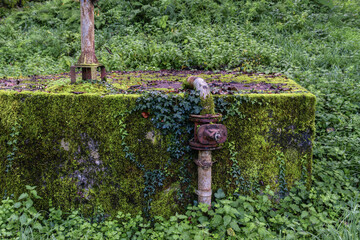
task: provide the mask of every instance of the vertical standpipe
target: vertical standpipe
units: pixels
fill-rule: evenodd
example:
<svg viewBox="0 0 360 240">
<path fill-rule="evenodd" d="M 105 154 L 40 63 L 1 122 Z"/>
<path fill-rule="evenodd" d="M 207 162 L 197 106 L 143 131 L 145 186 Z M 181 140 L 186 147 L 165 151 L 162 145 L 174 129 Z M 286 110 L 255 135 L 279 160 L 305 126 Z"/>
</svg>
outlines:
<svg viewBox="0 0 360 240">
<path fill-rule="evenodd" d="M 212 192 L 211 188 L 212 180 L 212 174 L 211 176 L 212 170 L 211 172 L 212 162 L 211 151 L 209 150 L 205 151 L 199 150 L 198 153 L 198 159 L 199 160 L 195 161 L 198 166 L 198 190 L 196 190 L 196 194 L 198 195 L 198 202 L 200 203 L 204 203 L 210 206 L 211 206 L 211 202 Z"/>
<path fill-rule="evenodd" d="M 227 131 L 225 126 L 220 124 L 214 124 L 221 118 L 221 114 L 206 114 L 202 115 L 191 115 L 190 117 L 191 121 L 195 122 L 194 137 L 189 143 L 191 148 L 198 151 L 198 159 L 194 160 L 198 167 L 198 190 L 195 191 L 198 196 L 198 202 L 207 204 L 207 205 L 211 206 L 211 202 L 212 192 L 211 188 L 212 180 L 212 173 L 211 169 L 213 164 L 211 151 L 222 148 L 218 144 L 225 142 L 227 137 Z M 194 88 L 200 92 L 200 98 L 205 104 L 204 108 L 208 112 L 214 112 L 214 106 L 212 98 L 211 99 L 210 89 L 207 83 L 202 78 L 196 77 L 189 77 L 187 80 L 187 84 L 192 88 Z"/>
</svg>

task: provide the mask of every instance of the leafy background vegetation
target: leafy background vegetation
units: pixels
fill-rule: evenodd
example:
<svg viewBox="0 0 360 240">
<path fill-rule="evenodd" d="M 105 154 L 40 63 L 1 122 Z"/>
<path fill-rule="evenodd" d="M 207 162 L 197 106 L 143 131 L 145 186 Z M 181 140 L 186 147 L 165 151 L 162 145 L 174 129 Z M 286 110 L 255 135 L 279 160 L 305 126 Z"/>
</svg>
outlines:
<svg viewBox="0 0 360 240">
<path fill-rule="evenodd" d="M 273 193 L 269 190 L 262 195 L 246 196 L 226 196 L 221 190 L 216 193 L 217 200 L 212 211 L 200 206 L 189 207 L 185 215 L 175 215 L 169 219 L 158 218 L 149 223 L 140 216 L 131 216 L 120 213 L 115 219 L 106 219 L 101 211 L 91 219 L 83 218 L 78 211 L 66 212 L 53 208 L 46 212 L 37 212 L 31 204 L 38 196 L 32 187 L 18 199 L 4 199 L 0 208 L 0 236 L 11 238 L 23 237 L 37 239 L 74 239 L 82 237 L 86 239 L 156 238 L 181 239 L 193 238 L 198 239 L 224 238 L 235 239 L 247 238 L 270 239 L 310 239 L 358 239 L 360 234 L 359 193 L 360 153 L 360 80 L 360 42 L 360 3 L 355 0 L 300 0 L 296 1 L 284 0 L 263 1 L 236 0 L 144 0 L 138 1 L 102 0 L 97 2 L 95 17 L 97 57 L 110 70 L 204 69 L 218 70 L 223 69 L 246 71 L 273 72 L 284 73 L 317 95 L 316 136 L 312 181 L 314 185 L 308 190 L 301 181 L 281 200 L 269 200 Z M 32 1 L 24 2 L 4 2 L 0 11 L 0 76 L 7 77 L 60 73 L 66 71 L 79 55 L 80 47 L 79 17 L 79 3 L 71 0 L 53 0 L 40 3 Z"/>
</svg>

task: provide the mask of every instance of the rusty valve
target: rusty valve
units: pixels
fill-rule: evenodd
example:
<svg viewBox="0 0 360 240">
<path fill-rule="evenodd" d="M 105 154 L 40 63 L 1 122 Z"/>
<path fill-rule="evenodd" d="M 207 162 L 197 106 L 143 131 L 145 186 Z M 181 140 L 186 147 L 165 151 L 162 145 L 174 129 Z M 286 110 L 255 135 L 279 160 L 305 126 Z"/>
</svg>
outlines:
<svg viewBox="0 0 360 240">
<path fill-rule="evenodd" d="M 222 115 L 220 114 L 211 115 L 210 113 L 205 115 L 190 115 L 190 120 L 195 123 L 194 137 L 189 144 L 192 149 L 199 150 L 214 150 L 222 148 L 219 144 L 226 142 L 227 137 L 227 130 L 225 126 L 221 124 L 214 124 L 221 119 Z"/>
</svg>

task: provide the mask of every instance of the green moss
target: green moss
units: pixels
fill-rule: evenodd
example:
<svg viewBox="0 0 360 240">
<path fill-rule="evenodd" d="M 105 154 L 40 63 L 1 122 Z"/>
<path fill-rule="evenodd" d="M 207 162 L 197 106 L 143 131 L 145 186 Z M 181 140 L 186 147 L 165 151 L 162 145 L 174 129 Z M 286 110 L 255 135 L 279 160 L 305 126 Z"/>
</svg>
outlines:
<svg viewBox="0 0 360 240">
<path fill-rule="evenodd" d="M 151 205 L 151 211 L 150 211 L 152 216 L 161 216 L 168 217 L 172 216 L 176 212 L 181 212 L 182 210 L 178 204 L 176 202 L 176 195 L 180 187 L 178 183 L 173 183 L 172 185 L 158 193 L 155 197 Z"/>
<path fill-rule="evenodd" d="M 275 95 L 255 94 L 245 96 L 249 99 L 249 103 L 240 105 L 238 110 L 243 114 L 243 119 L 236 116 L 227 118 L 223 123 L 228 129 L 228 141 L 236 143 L 237 159 L 240 166 L 242 177 L 251 184 L 263 186 L 269 185 L 276 189 L 278 186 L 278 178 L 279 166 L 276 160 L 275 154 L 276 150 L 284 152 L 286 159 L 286 182 L 290 188 L 296 180 L 301 178 L 301 158 L 306 156 L 306 169 L 311 173 L 312 151 L 312 143 L 315 129 L 314 126 L 314 117 L 315 97 L 311 94 L 287 94 Z M 213 169 L 213 176 L 214 186 L 219 187 L 224 185 L 222 184 L 224 177 L 231 178 L 230 168 L 231 164 L 228 159 L 230 159 L 228 150 L 226 149 L 214 152 L 214 159 L 219 163 Z M 231 192 L 237 187 L 242 187 L 230 185 L 227 190 Z M 235 98 L 231 97 L 230 101 L 235 102 Z M 250 104 L 251 100 L 255 100 L 255 103 Z"/>
<path fill-rule="evenodd" d="M 167 215 L 179 209 L 174 196 L 177 192 L 179 182 L 183 176 L 179 176 L 183 158 L 167 166 L 170 155 L 167 150 L 170 146 L 171 134 L 164 136 L 151 123 L 152 116 L 145 118 L 138 112 L 129 112 L 138 104 L 136 101 L 140 95 L 104 95 L 100 93 L 75 95 L 70 93 L 49 94 L 45 92 L 0 92 L 0 191 L 2 195 L 14 193 L 16 197 L 24 191 L 25 185 L 35 185 L 43 199 L 37 202 L 37 209 L 48 209 L 49 199 L 52 199 L 53 205 L 63 207 L 64 210 L 81 207 L 89 216 L 96 207 L 101 205 L 105 212 L 114 214 L 118 211 L 136 213 L 143 209 L 144 204 L 145 172 L 160 169 L 164 174 L 163 186 L 157 186 L 151 205 L 151 214 Z M 261 189 L 267 185 L 276 190 L 278 186 L 278 174 L 279 166 L 275 154 L 277 150 L 284 152 L 286 167 L 286 182 L 290 188 L 301 176 L 301 169 L 304 164 L 311 174 L 312 156 L 312 144 L 314 133 L 315 96 L 309 93 L 282 93 L 280 94 L 258 94 L 219 96 L 206 99 L 202 104 L 209 107 L 203 113 L 213 113 L 214 99 L 223 98 L 232 104 L 228 107 L 229 113 L 223 123 L 228 129 L 228 141 L 235 143 L 236 158 L 243 178 L 243 183 Z M 213 152 L 213 158 L 215 162 L 213 169 L 213 189 L 222 188 L 230 192 L 241 187 L 232 181 L 230 153 L 225 144 L 224 149 Z M 8 143 L 12 126 L 16 122 L 21 126 L 16 157 L 10 172 L 6 174 L 7 156 L 12 150 Z M 196 188 L 196 164 L 190 163 L 185 170 L 191 174 L 191 189 Z M 144 166 L 142 170 L 127 157 L 129 153 L 134 154 L 134 159 Z M 194 193 L 186 201 L 191 202 L 197 197 Z M 126 153 L 124 146 L 128 148 Z"/>
<path fill-rule="evenodd" d="M 285 76 L 276 76 L 261 74 L 248 75 L 239 73 L 222 73 L 200 72 L 192 72 L 188 71 L 180 72 L 160 72 L 146 71 L 144 72 L 116 72 L 107 74 L 107 84 L 110 84 L 117 89 L 128 90 L 130 86 L 137 85 L 144 85 L 151 81 L 166 81 L 183 82 L 183 87 L 188 88 L 187 78 L 195 75 L 203 79 L 207 82 L 217 81 L 226 82 L 256 83 L 262 83 L 260 82 L 275 84 L 283 84 L 282 88 L 287 88 L 287 92 L 293 93 L 308 92 L 308 91 L 291 80 L 286 78 Z M 70 79 L 60 75 L 61 76 L 47 76 L 48 80 L 36 79 L 37 80 L 23 78 L 21 82 L 24 83 L 35 86 L 41 83 L 42 88 L 37 89 L 41 91 L 62 92 L 73 92 L 101 93 L 103 94 L 107 93 L 106 88 L 102 88 L 102 84 L 87 83 L 78 78 L 75 85 L 71 87 Z M 171 91 L 171 89 L 159 89 L 163 91 Z M 268 93 L 272 93 L 270 90 Z"/>
<path fill-rule="evenodd" d="M 2 98 L 0 98 L 0 118 L 1 124 L 3 127 L 8 128 L 12 127 L 17 118 L 17 114 L 19 106 L 19 103 L 17 98 L 15 94 L 13 93 L 5 92 Z"/>
<path fill-rule="evenodd" d="M 211 94 L 207 96 L 206 97 L 205 99 L 201 98 L 200 103 L 201 107 L 202 105 L 202 110 L 200 114 L 202 115 L 209 114 L 215 114 L 215 107 L 213 98 Z"/>
<path fill-rule="evenodd" d="M 185 89 L 192 89 L 191 85 L 190 84 L 187 80 L 187 78 L 184 78 L 182 81 L 182 88 Z"/>
<path fill-rule="evenodd" d="M 74 92 L 89 93 L 93 93 L 106 94 L 108 91 L 104 85 L 96 83 L 80 83 L 78 82 L 74 84 L 70 84 L 65 81 L 64 84 L 57 84 L 50 86 L 46 87 L 46 91 L 54 93 L 67 93 Z"/>
</svg>

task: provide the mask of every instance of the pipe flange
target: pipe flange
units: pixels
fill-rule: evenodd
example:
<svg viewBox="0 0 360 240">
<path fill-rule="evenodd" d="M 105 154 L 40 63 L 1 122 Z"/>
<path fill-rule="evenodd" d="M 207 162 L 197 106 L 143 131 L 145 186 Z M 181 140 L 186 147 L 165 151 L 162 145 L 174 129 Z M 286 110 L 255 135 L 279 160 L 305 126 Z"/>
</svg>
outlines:
<svg viewBox="0 0 360 240">
<path fill-rule="evenodd" d="M 210 114 L 200 115 L 190 114 L 190 121 L 194 121 L 193 122 L 202 124 L 215 123 L 221 120 L 222 116 L 221 114 Z"/>
<path fill-rule="evenodd" d="M 208 191 L 204 190 L 195 190 L 195 192 L 198 196 L 207 197 L 211 197 L 212 195 L 212 190 L 206 190 Z"/>
<path fill-rule="evenodd" d="M 217 150 L 222 148 L 222 146 L 217 145 L 219 144 L 214 144 L 206 145 L 196 142 L 195 142 L 194 138 L 190 140 L 189 144 L 191 149 L 195 150 L 208 151 Z"/>
</svg>

